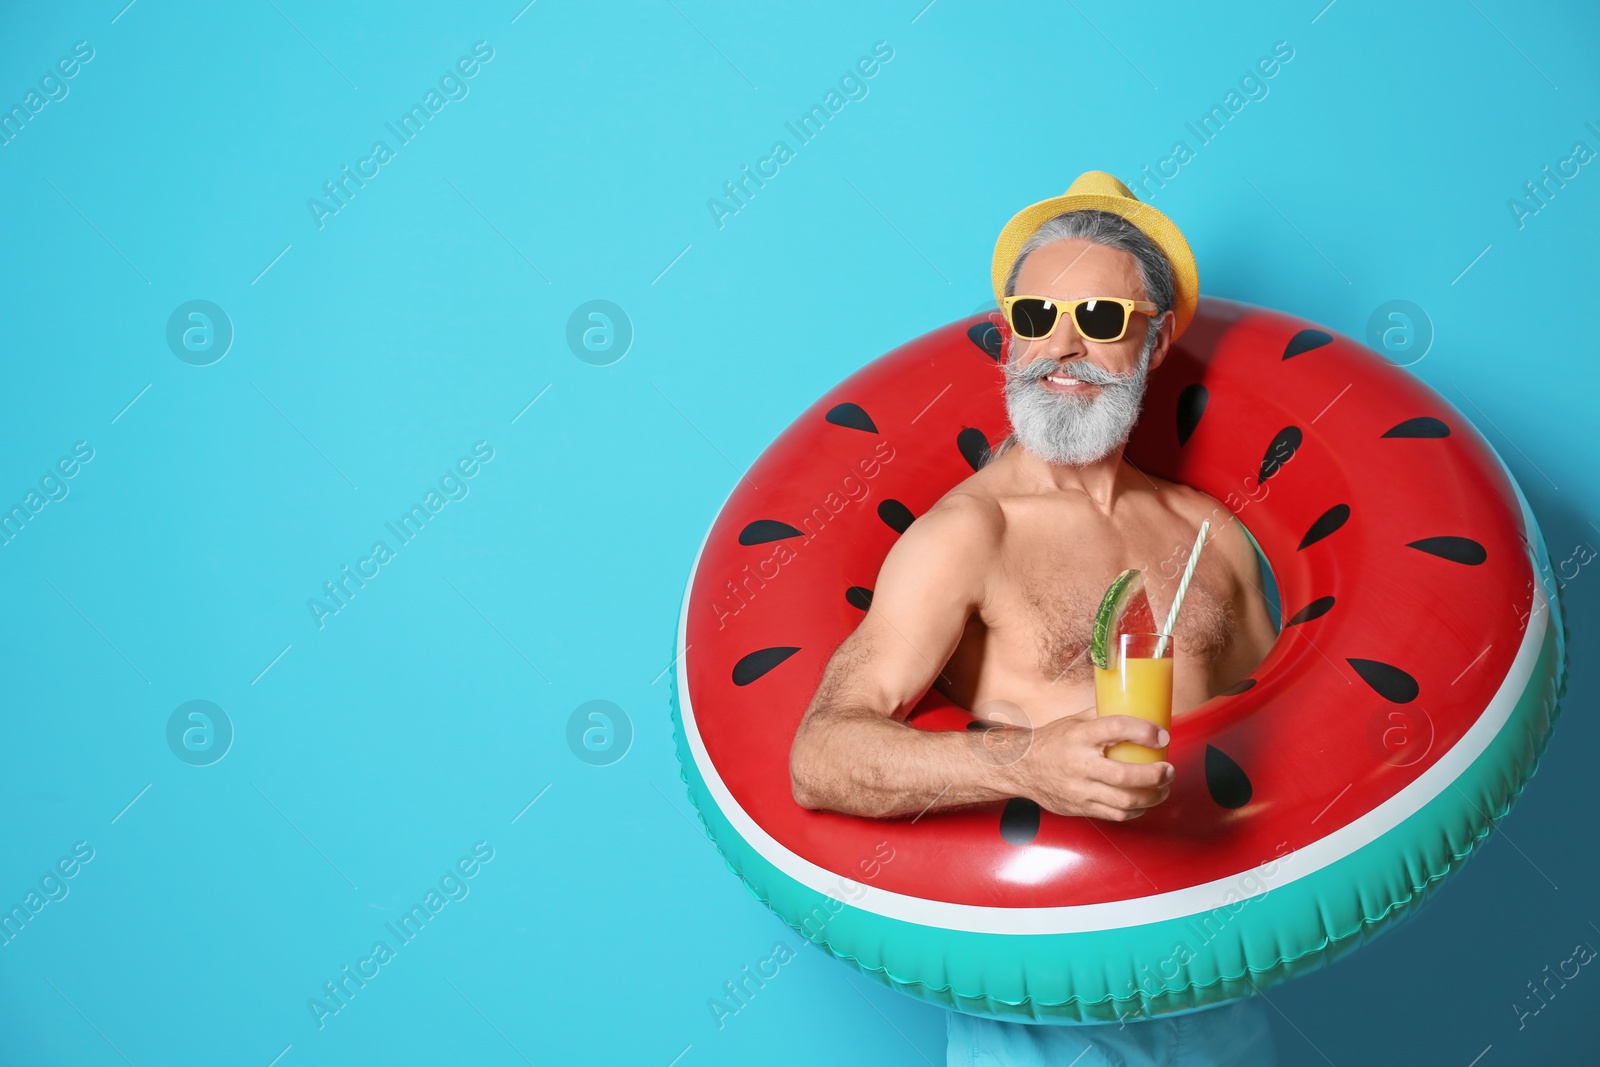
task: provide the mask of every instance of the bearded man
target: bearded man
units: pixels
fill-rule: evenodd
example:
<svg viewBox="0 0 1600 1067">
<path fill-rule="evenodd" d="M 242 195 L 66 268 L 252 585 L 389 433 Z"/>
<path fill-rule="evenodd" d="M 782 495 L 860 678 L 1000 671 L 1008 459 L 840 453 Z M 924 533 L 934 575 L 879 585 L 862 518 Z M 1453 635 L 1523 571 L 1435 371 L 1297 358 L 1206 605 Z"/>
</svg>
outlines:
<svg viewBox="0 0 1600 1067">
<path fill-rule="evenodd" d="M 1125 763 L 1106 758 L 1105 748 L 1122 740 L 1161 749 L 1168 732 L 1130 715 L 1097 716 L 1089 650 L 1094 612 L 1111 580 L 1127 567 L 1143 568 L 1154 618 L 1164 620 L 1179 581 L 1168 559 L 1185 559 L 1203 519 L 1212 525 L 1173 634 L 1173 720 L 1251 673 L 1276 639 L 1253 543 L 1235 518 L 1207 493 L 1139 471 L 1122 457 L 1150 375 L 1191 320 L 1199 294 L 1194 257 L 1177 227 L 1110 175 L 1091 170 L 1059 196 L 1020 211 L 1000 234 L 992 267 L 996 293 L 1013 335 L 1003 393 L 1013 432 L 995 448 L 989 462 L 948 492 L 904 532 L 886 556 L 863 621 L 833 654 L 795 735 L 791 753 L 792 794 L 802 806 L 881 819 L 1026 796 L 1057 815 L 1117 821 L 1133 820 L 1168 797 L 1175 770 L 1169 762 Z M 1093 1026 L 1036 1026 L 949 1013 L 950 1064 L 1272 1064 L 1271 1038 L 1260 1003 L 1252 998 L 1218 1008 L 1152 1020 Z M 983 732 L 918 730 L 903 721 L 931 687 L 994 726 Z"/>
</svg>

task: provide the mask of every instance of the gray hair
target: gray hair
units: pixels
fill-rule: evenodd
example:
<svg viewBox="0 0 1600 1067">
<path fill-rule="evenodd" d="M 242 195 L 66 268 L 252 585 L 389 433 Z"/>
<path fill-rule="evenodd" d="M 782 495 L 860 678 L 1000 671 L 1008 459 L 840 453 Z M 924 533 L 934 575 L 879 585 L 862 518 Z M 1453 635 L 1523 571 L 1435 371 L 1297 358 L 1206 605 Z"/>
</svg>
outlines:
<svg viewBox="0 0 1600 1067">
<path fill-rule="evenodd" d="M 1081 239 L 1123 251 L 1133 256 L 1138 266 L 1147 298 L 1157 306 L 1157 312 L 1149 319 L 1152 326 L 1173 306 L 1175 288 L 1170 260 L 1148 235 L 1121 215 L 1097 209 L 1080 209 L 1056 215 L 1042 223 L 1024 243 L 1009 272 L 1004 289 L 1005 296 L 1015 295 L 1017 280 L 1024 262 L 1030 254 L 1046 244 L 1060 240 Z M 1150 355 L 1158 335 L 1158 330 L 1148 327 L 1140 353 L 1141 368 Z M 992 462 L 1016 444 L 1016 436 L 1013 431 L 992 450 L 987 462 Z"/>
<path fill-rule="evenodd" d="M 1097 209 L 1081 209 L 1057 215 L 1044 222 L 1025 242 L 1011 268 L 1004 289 L 1005 295 L 1014 295 L 1018 276 L 1026 258 L 1043 245 L 1059 240 L 1082 239 L 1126 252 L 1136 259 L 1148 300 L 1157 305 L 1156 319 L 1172 308 L 1174 297 L 1174 283 L 1170 262 L 1160 248 L 1148 235 L 1121 215 Z"/>
</svg>

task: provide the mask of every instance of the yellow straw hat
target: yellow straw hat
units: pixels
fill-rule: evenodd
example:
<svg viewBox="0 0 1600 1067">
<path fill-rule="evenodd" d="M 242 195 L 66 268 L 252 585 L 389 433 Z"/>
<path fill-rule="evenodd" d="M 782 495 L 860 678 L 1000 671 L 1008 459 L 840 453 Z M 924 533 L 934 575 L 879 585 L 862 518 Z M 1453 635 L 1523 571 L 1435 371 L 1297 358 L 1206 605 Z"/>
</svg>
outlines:
<svg viewBox="0 0 1600 1067">
<path fill-rule="evenodd" d="M 1104 210 L 1126 218 L 1152 239 L 1165 254 L 1171 265 L 1174 285 L 1173 311 L 1175 315 L 1174 340 L 1184 332 L 1195 311 L 1198 295 L 1198 274 L 1192 251 L 1178 227 L 1164 214 L 1134 197 L 1130 190 L 1114 176 L 1101 171 L 1087 171 L 1074 180 L 1064 195 L 1036 203 L 1015 214 L 1002 230 L 996 245 L 992 269 L 993 284 L 997 302 L 1004 300 L 1006 279 L 1025 241 L 1048 219 L 1063 212 L 1084 209 Z"/>
</svg>

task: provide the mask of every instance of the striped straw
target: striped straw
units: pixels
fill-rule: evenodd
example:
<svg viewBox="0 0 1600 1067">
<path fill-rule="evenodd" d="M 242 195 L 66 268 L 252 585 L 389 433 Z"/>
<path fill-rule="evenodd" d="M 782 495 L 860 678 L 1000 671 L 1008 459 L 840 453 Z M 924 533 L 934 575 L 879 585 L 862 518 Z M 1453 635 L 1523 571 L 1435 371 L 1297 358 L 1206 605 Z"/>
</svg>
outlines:
<svg viewBox="0 0 1600 1067">
<path fill-rule="evenodd" d="M 1173 631 L 1180 607 L 1196 568 L 1209 526 L 1209 520 L 1204 520 L 1202 523 L 1155 650 L 1154 657 L 1159 658 L 1165 655 L 1167 643 Z"/>
</svg>

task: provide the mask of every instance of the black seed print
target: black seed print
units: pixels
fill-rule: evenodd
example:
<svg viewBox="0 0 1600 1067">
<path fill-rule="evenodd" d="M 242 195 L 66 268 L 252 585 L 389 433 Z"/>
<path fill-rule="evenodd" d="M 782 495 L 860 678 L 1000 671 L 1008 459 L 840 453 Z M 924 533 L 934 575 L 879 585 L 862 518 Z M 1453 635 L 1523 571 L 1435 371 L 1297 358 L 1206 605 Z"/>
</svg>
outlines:
<svg viewBox="0 0 1600 1067">
<path fill-rule="evenodd" d="M 957 434 L 957 446 L 964 459 L 975 472 L 987 463 L 990 457 L 990 449 L 987 439 L 981 430 L 971 427 L 965 427 Z"/>
<path fill-rule="evenodd" d="M 1347 658 L 1348 662 L 1368 685 L 1381 696 L 1394 703 L 1406 703 L 1415 699 L 1419 692 L 1418 684 L 1410 674 L 1399 668 L 1381 661 L 1367 659 Z"/>
<path fill-rule="evenodd" d="M 1285 626 L 1297 625 L 1321 617 L 1334 607 L 1335 600 L 1334 596 L 1325 596 L 1312 601 L 1286 621 Z"/>
<path fill-rule="evenodd" d="M 1441 438 L 1450 436 L 1450 426 L 1435 417 L 1422 416 L 1405 420 L 1384 433 L 1381 437 L 1388 438 Z"/>
<path fill-rule="evenodd" d="M 738 540 L 741 545 L 750 546 L 771 542 L 801 535 L 801 531 L 789 524 L 777 520 L 763 519 L 753 521 L 741 530 Z"/>
<path fill-rule="evenodd" d="M 1240 765 L 1219 749 L 1208 744 L 1206 748 L 1204 769 L 1208 790 L 1214 801 L 1224 808 L 1237 809 L 1250 801 L 1253 790 L 1247 775 Z"/>
<path fill-rule="evenodd" d="M 760 678 L 783 662 L 800 649 L 795 646 L 775 646 L 754 651 L 741 658 L 735 665 L 732 672 L 732 679 L 735 685 L 744 686 Z"/>
<path fill-rule="evenodd" d="M 974 344 L 993 360 L 999 363 L 1002 353 L 1002 337 L 998 326 L 986 318 L 969 328 L 967 335 Z"/>
<path fill-rule="evenodd" d="M 1178 396 L 1176 413 L 1178 439 L 1180 446 L 1184 445 L 1197 427 L 1206 409 L 1208 402 L 1208 392 L 1204 385 L 1195 383 L 1184 387 Z"/>
<path fill-rule="evenodd" d="M 1303 435 L 1299 427 L 1289 426 L 1280 430 L 1268 447 L 1262 460 L 1258 474 L 1258 484 L 1263 483 L 1275 474 L 1295 453 L 1303 442 Z"/>
<path fill-rule="evenodd" d="M 1453 562 L 1473 566 L 1482 564 L 1487 558 L 1486 550 L 1482 544 L 1472 539 L 1459 536 L 1436 536 L 1410 542 L 1407 546 Z"/>
<path fill-rule="evenodd" d="M 1302 550 L 1312 544 L 1325 538 L 1342 527 L 1350 517 L 1351 511 L 1349 505 L 1340 503 L 1330 508 L 1317 519 L 1307 531 L 1297 549 Z"/>
<path fill-rule="evenodd" d="M 903 533 L 916 518 L 905 505 L 897 500 L 890 498 L 880 502 L 877 509 L 879 517 L 888 525 L 898 533 Z"/>
<path fill-rule="evenodd" d="M 1315 329 L 1306 329 L 1300 331 L 1293 336 L 1287 344 L 1281 359 L 1287 360 L 1305 352 L 1327 345 L 1332 341 L 1331 335 L 1323 331 Z"/>
<path fill-rule="evenodd" d="M 1040 823 L 1041 811 L 1037 803 L 1025 798 L 1013 798 L 1007 801 L 1000 820 L 1000 832 L 1003 839 L 1012 846 L 1023 846 L 1032 842 L 1038 833 Z"/>
<path fill-rule="evenodd" d="M 855 403 L 845 402 L 836 405 L 828 411 L 825 417 L 827 422 L 844 427 L 877 434 L 877 428 L 865 410 Z"/>
<path fill-rule="evenodd" d="M 846 591 L 846 600 L 853 606 L 865 612 L 870 606 L 874 592 L 868 588 L 860 586 L 851 586 Z"/>
</svg>

